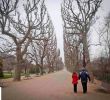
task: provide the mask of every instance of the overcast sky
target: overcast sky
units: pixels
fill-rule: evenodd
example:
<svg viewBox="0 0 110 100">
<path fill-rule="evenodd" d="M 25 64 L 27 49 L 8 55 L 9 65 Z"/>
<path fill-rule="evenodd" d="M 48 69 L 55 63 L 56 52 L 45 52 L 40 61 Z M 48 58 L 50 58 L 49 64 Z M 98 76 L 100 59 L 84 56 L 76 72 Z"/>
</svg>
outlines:
<svg viewBox="0 0 110 100">
<path fill-rule="evenodd" d="M 61 4 L 63 0 L 45 0 L 46 2 L 47 9 L 49 13 L 54 26 L 56 35 L 57 37 L 57 45 L 61 52 L 61 56 L 63 59 L 64 62 L 64 53 L 63 48 L 64 50 L 63 45 L 63 29 L 62 25 L 63 21 L 62 23 L 61 12 Z"/>
<path fill-rule="evenodd" d="M 55 30 L 55 31 L 57 38 L 58 42 L 57 40 L 58 49 L 59 47 L 61 52 L 61 56 L 63 59 L 64 62 L 64 52 L 63 48 L 64 50 L 63 45 L 63 29 L 62 25 L 63 21 L 62 23 L 61 12 L 61 4 L 63 0 L 45 0 L 46 2 L 47 9 L 51 17 Z M 103 16 L 105 16 L 110 10 L 110 0 L 103 0 L 102 6 L 99 11 L 97 15 L 101 18 L 100 19 L 99 22 L 103 20 L 102 17 Z M 91 49 L 91 53 L 89 53 L 93 56 L 91 57 L 95 57 L 94 55 L 98 56 L 99 54 L 99 52 L 96 52 L 97 50 L 100 51 L 100 47 L 99 46 L 97 47 L 93 47 L 92 45 Z M 91 36 L 92 36 L 92 43 L 97 43 L 98 41 L 98 37 L 95 32 L 96 31 L 91 31 L 93 32 Z M 96 27 L 98 28 L 98 23 L 97 26 L 93 26 Z"/>
</svg>

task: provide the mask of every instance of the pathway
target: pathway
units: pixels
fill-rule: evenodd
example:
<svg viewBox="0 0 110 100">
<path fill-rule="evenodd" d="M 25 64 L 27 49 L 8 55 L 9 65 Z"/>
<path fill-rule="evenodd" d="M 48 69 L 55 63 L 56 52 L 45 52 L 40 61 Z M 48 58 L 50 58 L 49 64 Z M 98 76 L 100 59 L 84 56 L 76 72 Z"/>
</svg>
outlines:
<svg viewBox="0 0 110 100">
<path fill-rule="evenodd" d="M 2 100 L 109 100 L 110 98 L 110 94 L 107 94 L 103 92 L 98 91 L 99 82 L 95 82 L 97 83 L 95 84 L 88 83 L 88 92 L 87 94 L 83 94 L 82 91 L 82 87 L 80 82 L 79 80 L 78 87 L 78 93 L 74 95 L 71 82 L 71 73 L 68 72 L 64 70 L 62 71 L 56 72 L 54 73 L 39 77 L 33 77 L 33 78 L 28 80 L 24 80 L 20 82 L 11 82 L 8 87 L 3 88 L 2 91 Z"/>
</svg>

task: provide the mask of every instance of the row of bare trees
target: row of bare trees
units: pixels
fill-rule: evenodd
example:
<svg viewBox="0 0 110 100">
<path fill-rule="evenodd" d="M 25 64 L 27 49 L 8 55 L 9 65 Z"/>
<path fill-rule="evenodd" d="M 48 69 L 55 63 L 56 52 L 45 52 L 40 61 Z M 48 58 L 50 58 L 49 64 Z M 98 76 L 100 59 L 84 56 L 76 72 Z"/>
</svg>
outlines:
<svg viewBox="0 0 110 100">
<path fill-rule="evenodd" d="M 90 64 L 90 60 L 89 49 L 88 35 L 91 25 L 96 21 L 95 19 L 95 15 L 99 8 L 102 1 L 103 0 L 64 0 L 61 9 L 62 17 L 64 24 L 63 26 L 64 30 L 64 48 L 65 60 L 66 66 L 67 66 L 69 70 L 73 71 L 73 69 L 76 69 L 77 71 L 77 67 L 80 66 L 86 67 L 87 66 Z"/>
<path fill-rule="evenodd" d="M 54 70 L 53 66 L 57 63 L 57 58 L 58 60 L 59 56 L 57 52 L 57 46 L 56 37 L 54 33 L 54 28 L 52 24 L 52 22 L 49 16 L 47 9 L 45 5 L 45 0 L 14 0 L 16 1 L 10 0 L 1 0 L 0 3 L 0 38 L 2 42 L 1 43 L 0 51 L 3 53 L 3 52 L 8 53 L 12 53 L 10 54 L 16 55 L 16 62 L 14 78 L 15 81 L 19 81 L 21 78 L 21 66 L 25 58 L 29 60 L 29 62 L 32 62 L 36 64 L 37 67 L 38 65 L 41 71 L 41 74 L 43 74 L 43 70 L 44 64 L 50 65 L 49 66 L 49 70 L 52 69 Z"/>
<path fill-rule="evenodd" d="M 108 14 L 104 19 L 104 24 L 100 30 L 99 29 L 98 35 L 99 33 L 100 46 L 102 47 L 102 51 L 101 52 L 100 57 L 98 57 L 98 58 L 93 60 L 93 66 L 97 68 L 94 69 L 94 75 L 98 78 L 103 81 L 109 82 L 110 84 L 110 13 L 108 13 Z"/>
<path fill-rule="evenodd" d="M 104 55 L 106 55 L 104 56 L 108 58 L 109 61 L 110 59 L 110 13 L 108 13 L 108 14 L 105 18 L 103 27 L 102 28 L 99 33 L 99 37 L 100 43 L 104 48 L 103 52 L 104 51 L 105 51 Z"/>
</svg>

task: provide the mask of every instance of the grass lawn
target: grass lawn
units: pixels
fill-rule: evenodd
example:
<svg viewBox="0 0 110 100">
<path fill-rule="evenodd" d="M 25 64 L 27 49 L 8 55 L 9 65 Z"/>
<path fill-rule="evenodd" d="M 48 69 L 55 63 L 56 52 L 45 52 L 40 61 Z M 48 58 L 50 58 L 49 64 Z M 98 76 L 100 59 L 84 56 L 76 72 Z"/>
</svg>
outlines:
<svg viewBox="0 0 110 100">
<path fill-rule="evenodd" d="M 12 78 L 12 74 L 8 72 L 5 72 L 3 73 L 4 77 L 2 79 Z"/>
<path fill-rule="evenodd" d="M 3 72 L 4 77 L 0 78 L 3 79 L 12 78 L 13 77 L 13 73 L 5 72 Z M 21 73 L 21 76 L 28 76 L 30 74 Z"/>
</svg>

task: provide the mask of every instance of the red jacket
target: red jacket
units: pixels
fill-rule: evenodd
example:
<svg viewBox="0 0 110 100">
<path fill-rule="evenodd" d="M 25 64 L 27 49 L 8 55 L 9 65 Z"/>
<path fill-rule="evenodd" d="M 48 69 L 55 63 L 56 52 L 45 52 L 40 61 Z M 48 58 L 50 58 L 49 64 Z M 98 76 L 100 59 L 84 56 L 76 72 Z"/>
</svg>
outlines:
<svg viewBox="0 0 110 100">
<path fill-rule="evenodd" d="M 77 84 L 78 82 L 78 76 L 76 72 L 74 72 L 72 76 L 72 84 Z"/>
</svg>

